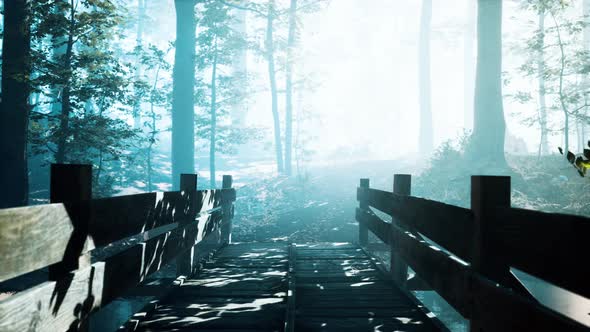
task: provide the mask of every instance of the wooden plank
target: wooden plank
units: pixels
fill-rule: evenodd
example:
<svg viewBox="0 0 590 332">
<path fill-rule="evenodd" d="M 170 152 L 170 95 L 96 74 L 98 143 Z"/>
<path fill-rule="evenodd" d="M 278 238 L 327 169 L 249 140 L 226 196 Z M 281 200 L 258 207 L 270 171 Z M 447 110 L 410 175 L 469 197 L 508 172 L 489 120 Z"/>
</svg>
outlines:
<svg viewBox="0 0 590 332">
<path fill-rule="evenodd" d="M 488 330 L 493 331 L 561 331 L 576 332 L 589 331 L 590 327 L 584 325 L 568 318 L 541 305 L 534 301 L 505 288 L 497 286 L 495 283 L 481 277 L 473 276 L 470 281 L 471 287 L 470 291 L 475 300 L 472 303 L 472 316 L 483 326 Z"/>
<path fill-rule="evenodd" d="M 50 204 L 37 206 L 5 209 L 0 209 L 0 281 L 2 281 L 36 270 L 61 261 L 66 251 L 66 247 L 74 228 L 73 224 L 64 205 L 60 204 Z"/>
<path fill-rule="evenodd" d="M 406 285 L 408 274 L 408 265 L 394 248 L 392 243 L 390 243 L 390 275 L 395 284 L 402 289 L 406 289 Z M 411 196 L 411 175 L 405 174 L 394 174 L 393 191 L 394 196 Z M 403 223 L 397 218 L 392 215 L 391 223 L 396 225 L 402 229 L 407 230 L 415 234 L 417 234 L 415 228 Z M 387 230 L 389 231 L 388 235 L 391 236 L 391 227 Z"/>
<path fill-rule="evenodd" d="M 469 309 L 468 292 L 466 288 L 467 282 L 470 272 L 468 266 L 464 265 L 444 252 L 430 245 L 425 241 L 406 231 L 404 231 L 395 225 L 392 225 L 392 239 L 394 248 L 417 274 L 458 311 L 465 317 L 469 317 Z"/>
<path fill-rule="evenodd" d="M 56 282 L 47 282 L 28 290 L 10 297 L 0 303 L 0 331 L 25 331 L 32 325 L 37 327 L 38 331 L 57 331 L 66 330 L 71 326 L 76 326 L 81 324 L 87 319 L 90 312 L 108 303 L 126 291 L 126 289 L 144 280 L 149 275 L 157 271 L 168 262 L 200 240 L 199 224 L 193 223 L 184 228 L 178 229 L 165 233 L 134 246 L 109 258 L 105 261 L 96 263 L 89 267 L 71 274 L 66 278 Z"/>
<path fill-rule="evenodd" d="M 283 292 L 286 290 L 284 285 L 286 278 L 282 277 L 267 277 L 262 280 L 259 278 L 251 278 L 245 279 L 237 276 L 235 277 L 215 277 L 192 280 L 186 280 L 183 286 L 186 287 L 198 287 L 198 289 L 205 288 L 213 289 L 220 294 L 229 294 L 236 290 L 247 291 L 245 290 L 255 291 L 253 290 L 272 291 L 273 293 Z M 228 293 L 222 293 L 224 292 L 230 292 Z"/>
<path fill-rule="evenodd" d="M 283 267 L 288 265 L 288 259 L 250 259 L 246 260 L 237 258 L 215 258 L 206 264 L 209 267 L 224 267 L 228 268 L 233 267 L 249 268 L 268 267 Z"/>
<path fill-rule="evenodd" d="M 335 268 L 338 269 L 361 268 L 367 268 L 372 266 L 371 261 L 366 255 L 365 257 L 359 258 L 350 259 L 346 258 L 336 259 L 311 259 L 300 260 L 296 262 L 297 270 L 316 269 L 331 269 Z"/>
<path fill-rule="evenodd" d="M 82 325 L 80 318 L 87 318 L 91 310 L 95 309 L 102 303 L 103 277 L 105 273 L 105 262 L 100 262 L 71 274 L 70 278 L 57 281 L 46 282 L 28 290 L 14 295 L 0 302 L 0 331 L 4 332 L 21 331 L 64 331 L 71 327 L 75 330 L 79 329 Z"/>
<path fill-rule="evenodd" d="M 93 200 L 89 202 L 90 215 L 89 226 L 89 232 L 96 246 L 103 246 L 121 239 L 163 226 L 168 224 L 193 220 L 200 213 L 208 211 L 218 207 L 221 203 L 221 196 L 220 191 L 206 190 L 193 192 L 188 191 L 182 192 L 149 193 Z"/>
<path fill-rule="evenodd" d="M 341 274 L 348 273 L 352 274 L 361 273 L 372 272 L 376 272 L 377 270 L 373 268 L 371 264 L 361 265 L 334 266 L 322 265 L 318 265 L 311 267 L 305 266 L 298 264 L 297 266 L 302 275 L 313 273 L 336 274 L 334 273 Z"/>
<path fill-rule="evenodd" d="M 87 228 L 92 241 L 90 246 L 78 249 L 77 256 L 96 247 L 107 245 L 118 240 L 169 224 L 188 217 L 194 218 L 196 212 L 209 210 L 219 205 L 221 201 L 220 191 L 198 191 L 195 198 L 181 192 L 155 193 L 143 194 L 61 204 L 53 204 L 0 210 L 0 277 L 1 281 L 60 262 L 63 258 L 74 230 Z M 81 220 L 80 211 L 90 211 L 90 220 Z"/>
<path fill-rule="evenodd" d="M 409 196 L 404 196 L 394 195 L 392 207 L 392 214 L 399 220 L 427 237 L 460 258 L 466 261 L 470 261 L 471 257 L 471 242 L 465 239 L 471 239 L 473 232 L 473 218 L 471 210 L 430 200 Z"/>
<path fill-rule="evenodd" d="M 193 303 L 181 304 L 169 304 L 165 303 L 152 312 L 139 326 L 139 331 L 148 331 L 161 330 L 168 331 L 180 329 L 184 330 L 219 329 L 273 329 L 282 330 L 284 326 L 284 316 L 285 308 L 284 299 L 274 298 L 236 298 L 220 299 L 222 302 L 208 302 L 209 299 L 198 300 Z"/>
<path fill-rule="evenodd" d="M 431 291 L 432 289 L 425 281 L 418 276 L 414 275 L 406 281 L 406 288 L 411 291 Z"/>
<path fill-rule="evenodd" d="M 404 202 L 393 212 L 402 221 L 463 260 L 468 262 L 471 258 L 471 243 L 463 239 L 469 239 L 473 234 L 473 216 L 470 210 L 456 206 L 421 198 L 408 196 L 398 201 Z"/>
<path fill-rule="evenodd" d="M 327 310 L 330 309 L 336 309 L 340 308 L 344 309 L 353 308 L 404 308 L 413 307 L 414 305 L 405 299 L 401 300 L 398 300 L 387 297 L 363 296 L 358 295 L 354 296 L 344 295 L 338 298 L 326 297 L 303 297 L 299 300 L 297 302 L 298 307 L 309 309 L 317 309 L 322 308 Z"/>
<path fill-rule="evenodd" d="M 199 278 L 224 277 L 231 277 L 238 276 L 241 278 L 265 278 L 269 276 L 274 277 L 286 277 L 287 273 L 286 269 L 276 268 L 225 268 L 211 267 L 209 266 L 199 274 Z"/>
<path fill-rule="evenodd" d="M 365 224 L 360 223 L 359 226 L 359 238 L 358 243 L 361 245 L 366 245 L 368 242 L 368 229 Z M 369 204 L 366 194 L 365 196 L 361 196 L 357 195 L 359 203 L 359 208 L 364 211 L 369 210 Z M 369 189 L 370 185 L 370 179 L 360 179 L 359 190 L 365 192 Z"/>
<path fill-rule="evenodd" d="M 425 315 L 415 317 L 408 317 L 404 316 L 396 317 L 377 317 L 370 319 L 362 317 L 308 317 L 298 320 L 296 328 L 299 331 L 344 331 L 348 332 L 367 331 L 405 331 L 409 332 L 420 331 L 439 331 L 428 320 Z"/>
<path fill-rule="evenodd" d="M 342 298 L 347 296 L 352 297 L 359 296 L 363 296 L 377 298 L 385 296 L 398 299 L 402 298 L 407 300 L 404 295 L 398 290 L 392 287 L 386 288 L 377 288 L 355 287 L 350 287 L 350 283 L 349 286 L 345 288 L 337 288 L 327 289 L 303 287 L 297 289 L 297 293 L 305 298 L 310 297 Z"/>
<path fill-rule="evenodd" d="M 232 200 L 228 199 L 227 195 L 223 194 L 223 196 L 221 208 L 223 209 L 224 220 L 222 229 L 221 230 L 221 237 L 223 241 L 227 244 L 231 243 L 232 223 L 233 216 L 234 212 L 234 208 L 232 202 Z M 222 188 L 226 190 L 224 193 L 231 189 L 233 181 L 231 175 L 223 175 Z"/>
<path fill-rule="evenodd" d="M 70 203 L 74 202 L 87 201 L 92 198 L 92 165 L 62 164 L 52 164 L 50 171 L 50 203 Z M 66 249 L 60 262 L 49 266 L 48 273 L 49 280 L 59 280 L 71 271 L 90 265 L 90 256 L 80 254 L 88 251 L 87 238 L 88 232 L 85 221 L 88 220 L 88 210 L 84 208 L 74 208 L 67 209 L 71 219 L 82 221 L 74 223 L 74 229 L 66 245 Z"/>
<path fill-rule="evenodd" d="M 358 245 L 346 242 L 320 242 L 318 243 L 297 244 L 293 244 L 297 250 L 302 249 L 330 249 L 334 250 L 347 249 L 357 249 Z"/>
<path fill-rule="evenodd" d="M 192 274 L 193 268 L 193 260 L 192 258 L 193 250 L 187 250 L 186 252 L 178 256 L 176 260 L 176 276 L 180 277 L 181 276 L 188 277 Z M 196 195 L 198 176 L 197 174 L 180 174 L 180 185 L 179 189 L 185 193 L 189 195 Z M 183 227 L 187 224 L 193 221 L 194 217 L 191 215 L 187 215 L 183 218 L 179 218 L 177 221 L 178 225 Z M 195 214 L 195 211 L 187 213 L 188 214 Z M 191 210 L 190 209 L 183 209 L 184 211 Z"/>
<path fill-rule="evenodd" d="M 346 256 L 356 256 L 360 255 L 364 258 L 366 256 L 360 247 L 355 248 L 335 250 L 329 249 L 297 249 L 297 255 L 298 259 L 310 257 Z"/>
<path fill-rule="evenodd" d="M 396 308 L 338 308 L 334 309 L 324 308 L 299 308 L 297 311 L 298 316 L 303 317 L 315 317 L 332 318 L 337 317 L 341 318 L 360 317 L 372 318 L 377 317 L 413 317 L 422 315 L 420 309 L 409 306 L 407 304 L 402 307 Z"/>
<path fill-rule="evenodd" d="M 363 224 L 374 234 L 382 241 L 387 244 L 390 244 L 390 224 L 382 220 L 372 212 L 369 210 L 362 210 L 358 208 L 356 210 L 356 219 L 358 222 Z"/>
<path fill-rule="evenodd" d="M 513 290 L 534 299 L 534 297 L 528 290 L 510 271 L 510 267 L 502 255 L 499 255 L 495 239 L 495 230 L 498 226 L 494 213 L 495 209 L 500 207 L 505 208 L 510 207 L 511 195 L 511 180 L 509 176 L 471 176 L 471 207 L 474 217 L 472 241 L 473 245 L 472 253 L 471 266 L 472 271 Z M 482 327 L 477 319 L 472 319 L 470 323 L 473 329 L 476 330 Z"/>
<path fill-rule="evenodd" d="M 509 208 L 498 208 L 495 212 L 495 220 L 496 226 L 494 239 L 497 255 L 506 260 L 507 264 L 568 290 L 586 297 L 590 299 L 590 267 L 580 255 L 580 253 L 588 252 L 587 237 L 590 232 L 590 218 L 561 214 L 553 214 L 521 209 Z"/>
<path fill-rule="evenodd" d="M 470 260 L 471 243 L 462 239 L 470 239 L 473 231 L 471 210 L 417 197 L 400 195 L 385 191 L 375 189 L 357 188 L 357 199 L 367 199 L 370 206 L 394 217 L 398 220 L 413 228 L 441 246 L 466 261 Z"/>
<path fill-rule="evenodd" d="M 284 332 L 293 332 L 295 327 L 296 305 L 297 296 L 296 287 L 296 274 L 297 276 L 296 267 L 296 250 L 294 246 L 290 244 L 289 249 L 289 261 L 288 270 L 287 293 L 287 297 L 286 310 Z"/>
<path fill-rule="evenodd" d="M 384 213 L 391 215 L 392 211 L 393 193 L 381 190 L 366 187 L 368 188 L 359 187 L 357 190 L 357 198 L 359 201 L 363 200 L 367 201 L 369 206 L 377 209 Z"/>
</svg>

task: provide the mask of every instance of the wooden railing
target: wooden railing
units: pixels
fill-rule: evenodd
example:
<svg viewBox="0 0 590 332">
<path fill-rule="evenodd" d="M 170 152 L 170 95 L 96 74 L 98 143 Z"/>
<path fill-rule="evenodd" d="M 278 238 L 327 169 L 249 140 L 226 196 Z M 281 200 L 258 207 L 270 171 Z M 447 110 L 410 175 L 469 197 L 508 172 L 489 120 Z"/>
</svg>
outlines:
<svg viewBox="0 0 590 332">
<path fill-rule="evenodd" d="M 140 285 L 151 275 L 171 263 L 176 262 L 177 274 L 173 276 L 177 284 L 197 270 L 201 260 L 215 250 L 231 241 L 231 222 L 236 194 L 230 176 L 223 176 L 223 190 L 196 190 L 197 175 L 183 174 L 180 179 L 180 191 L 149 193 L 101 199 L 91 199 L 91 165 L 51 165 L 51 204 L 0 210 L 0 286 L 8 284 L 21 285 L 28 283 L 32 285 L 0 300 L 0 331 L 73 331 L 86 329 L 90 315 L 101 307 Z M 41 282 L 30 282 L 31 278 L 42 278 Z"/>
<path fill-rule="evenodd" d="M 368 230 L 391 248 L 391 274 L 394 281 L 402 288 L 410 290 L 426 286 L 435 291 L 469 321 L 471 331 L 589 331 L 588 327 L 540 304 L 510 271 L 512 267 L 579 295 L 590 298 L 590 266 L 588 240 L 590 233 L 590 219 L 573 215 L 555 214 L 512 208 L 510 204 L 510 177 L 476 176 L 471 177 L 471 210 L 411 196 L 411 176 L 398 174 L 394 176 L 394 191 L 388 192 L 369 188 L 369 179 L 361 179 L 357 194 L 359 206 L 356 211 L 356 218 L 359 223 L 359 244 L 368 245 Z M 392 216 L 392 222 L 387 222 L 377 216 L 370 207 Z M 415 271 L 418 278 L 408 279 L 407 265 Z"/>
</svg>

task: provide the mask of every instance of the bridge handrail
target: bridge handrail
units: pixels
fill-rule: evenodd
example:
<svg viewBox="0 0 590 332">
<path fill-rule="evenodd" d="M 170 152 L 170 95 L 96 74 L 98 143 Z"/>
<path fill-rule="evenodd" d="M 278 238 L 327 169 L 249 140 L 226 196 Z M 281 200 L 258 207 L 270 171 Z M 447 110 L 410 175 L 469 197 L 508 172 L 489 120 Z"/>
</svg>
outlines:
<svg viewBox="0 0 590 332">
<path fill-rule="evenodd" d="M 368 245 L 368 230 L 385 243 L 390 245 L 392 278 L 400 287 L 410 289 L 424 283 L 437 292 L 471 323 L 473 330 L 483 326 L 488 329 L 508 331 L 527 330 L 549 331 L 554 330 L 587 331 L 588 327 L 561 314 L 542 306 L 510 272 L 511 266 L 565 289 L 586 297 L 590 295 L 589 268 L 580 257 L 580 253 L 587 252 L 586 238 L 590 231 L 590 219 L 578 216 L 547 213 L 510 207 L 510 177 L 472 176 L 471 210 L 417 197 L 410 196 L 411 176 L 396 174 L 394 178 L 394 193 L 370 188 L 368 179 L 362 179 L 356 195 L 360 205 L 356 210 L 356 218 L 359 223 L 359 244 Z M 393 221 L 388 223 L 378 216 L 371 207 L 391 216 Z M 419 278 L 407 280 L 407 264 L 414 270 Z"/>
<path fill-rule="evenodd" d="M 181 191 L 149 193 L 98 199 L 90 198 L 91 174 L 90 165 L 52 165 L 52 200 L 58 203 L 0 210 L 0 286 L 19 280 L 24 274 L 31 273 L 45 277 L 46 281 L 32 285 L 0 301 L 0 331 L 17 331 L 30 329 L 31 324 L 56 331 L 81 328 L 87 324 L 90 314 L 146 280 L 150 275 L 176 260 L 178 276 L 188 276 L 197 270 L 200 259 L 231 240 L 231 222 L 236 192 L 231 186 L 231 176 L 224 176 L 224 188 L 216 190 L 196 190 L 197 175 L 183 174 L 181 178 Z M 120 244 L 118 249 L 108 250 L 115 244 Z M 42 268 L 48 268 L 48 274 L 43 272 Z"/>
</svg>

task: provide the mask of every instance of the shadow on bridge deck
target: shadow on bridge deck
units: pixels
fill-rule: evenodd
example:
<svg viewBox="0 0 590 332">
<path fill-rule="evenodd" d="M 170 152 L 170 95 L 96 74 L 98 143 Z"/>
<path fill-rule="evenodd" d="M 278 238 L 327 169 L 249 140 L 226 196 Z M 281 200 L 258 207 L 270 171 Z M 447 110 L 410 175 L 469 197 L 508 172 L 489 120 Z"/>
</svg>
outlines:
<svg viewBox="0 0 590 332">
<path fill-rule="evenodd" d="M 442 329 L 437 321 L 389 281 L 378 269 L 375 261 L 356 245 L 344 243 L 309 244 L 301 245 L 276 242 L 232 244 L 224 248 L 208 262 L 197 276 L 187 280 L 178 288 L 137 321 L 126 325 L 128 330 L 143 331 L 346 331 L 437 331 Z"/>
</svg>

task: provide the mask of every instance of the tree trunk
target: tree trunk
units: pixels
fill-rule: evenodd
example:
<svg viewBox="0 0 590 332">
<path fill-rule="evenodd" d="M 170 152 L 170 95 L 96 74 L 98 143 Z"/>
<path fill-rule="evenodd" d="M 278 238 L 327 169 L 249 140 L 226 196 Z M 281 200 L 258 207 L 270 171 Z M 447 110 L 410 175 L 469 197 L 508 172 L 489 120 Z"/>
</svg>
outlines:
<svg viewBox="0 0 590 332">
<path fill-rule="evenodd" d="M 195 74 L 195 51 L 196 35 L 195 2 L 191 0 L 175 0 L 175 6 L 177 18 L 176 29 L 176 47 L 173 72 L 172 121 L 172 145 L 171 149 L 172 169 L 172 181 L 174 189 L 179 189 L 180 173 L 194 174 L 194 96 Z"/>
<path fill-rule="evenodd" d="M 248 53 L 247 48 L 240 48 L 234 55 L 232 61 L 233 72 L 235 76 L 246 78 L 248 73 L 247 62 Z M 246 103 L 240 102 L 232 105 L 231 110 L 232 126 L 244 127 L 247 113 L 247 107 Z M 236 9 L 234 14 L 235 20 L 234 29 L 242 38 L 246 39 L 247 35 L 247 11 L 245 10 Z M 241 1 L 239 6 L 245 7 L 247 2 L 245 1 Z"/>
<path fill-rule="evenodd" d="M 28 204 L 28 178 L 27 153 L 27 136 L 30 107 L 29 103 L 30 87 L 28 80 L 31 73 L 30 52 L 31 39 L 30 30 L 30 0 L 14 0 L 4 3 L 4 37 L 2 41 L 2 75 L 1 86 L 2 96 L 0 110 L 0 141 L 2 161 L 0 165 L 0 181 L 3 187 L 0 191 L 0 208 L 5 208 L 17 206 L 23 206 Z"/>
<path fill-rule="evenodd" d="M 569 151 L 569 128 L 570 130 L 569 121 L 569 111 L 566 100 L 566 96 L 564 92 L 564 80 L 566 65 L 566 57 L 564 48 L 564 44 L 563 40 L 561 36 L 561 30 L 559 25 L 553 13 L 551 13 L 555 26 L 555 30 L 557 37 L 557 41 L 560 53 L 560 60 L 559 79 L 558 92 L 561 109 L 564 115 L 564 128 L 563 132 L 564 140 L 564 150 L 567 156 L 567 151 Z"/>
<path fill-rule="evenodd" d="M 590 0 L 583 0 L 583 8 L 584 22 L 585 24 L 583 32 L 583 39 L 584 51 L 588 54 L 590 54 Z M 586 137 L 588 122 L 584 121 L 582 124 L 582 130 L 583 136 L 584 148 L 589 148 L 585 145 L 589 138 Z M 590 75 L 586 74 L 584 77 L 584 87 L 585 91 L 590 91 Z M 588 116 L 588 107 L 585 107 L 582 111 L 583 116 Z M 590 103 L 586 94 L 585 96 L 585 104 Z"/>
<path fill-rule="evenodd" d="M 75 7 L 74 0 L 71 0 L 70 5 L 70 18 L 67 44 L 66 45 L 66 51 L 63 60 L 63 64 L 64 76 L 62 84 L 62 91 L 60 121 L 58 142 L 55 157 L 55 163 L 66 163 L 67 147 L 67 139 L 70 134 L 69 125 L 69 120 L 72 109 L 71 100 L 71 94 L 70 83 L 71 77 L 73 48 L 75 28 Z"/>
<path fill-rule="evenodd" d="M 148 147 L 147 152 L 147 186 L 148 192 L 152 192 L 152 175 L 153 171 L 152 160 L 153 145 L 154 145 L 156 141 L 157 131 L 157 115 L 155 111 L 155 100 L 154 100 L 159 78 L 160 71 L 161 69 L 161 65 L 158 65 L 155 74 L 154 82 L 152 88 L 150 98 L 150 117 L 151 121 L 150 125 L 150 138 Z"/>
<path fill-rule="evenodd" d="M 289 14 L 289 22 L 287 47 L 286 70 L 286 83 L 285 87 L 286 91 L 286 100 L 285 139 L 285 172 L 289 177 L 292 173 L 293 127 L 293 103 L 292 99 L 293 91 L 293 86 L 292 82 L 293 76 L 293 63 L 294 61 L 293 56 L 296 40 L 296 24 L 297 0 L 291 0 Z"/>
<path fill-rule="evenodd" d="M 467 5 L 466 14 L 467 20 L 464 32 L 464 59 L 464 86 L 464 128 L 467 130 L 473 130 L 473 119 L 475 71 L 474 50 L 474 43 L 476 36 L 476 30 L 477 4 L 476 0 L 467 0 Z"/>
<path fill-rule="evenodd" d="M 478 0 L 478 47 L 474 103 L 474 129 L 468 155 L 474 160 L 502 167 L 506 166 L 504 153 L 505 133 L 506 128 L 503 108 L 501 75 L 502 71 L 502 2 L 495 0 Z"/>
<path fill-rule="evenodd" d="M 427 154 L 431 152 L 433 148 L 433 132 L 431 102 L 431 84 L 430 61 L 430 37 L 432 10 L 432 0 L 423 0 L 422 5 L 419 42 L 419 86 L 420 120 L 419 145 L 419 151 L 423 154 Z"/>
<path fill-rule="evenodd" d="M 135 60 L 135 69 L 134 78 L 136 82 L 140 80 L 142 73 L 141 54 L 141 50 L 143 47 L 143 35 L 145 15 L 146 4 L 146 0 L 138 0 L 137 6 L 138 6 L 137 28 L 136 37 L 136 46 L 138 53 Z M 135 99 L 133 109 L 134 129 L 139 129 L 141 126 L 141 100 L 138 89 L 135 87 Z"/>
<path fill-rule="evenodd" d="M 277 166 L 278 173 L 284 173 L 284 166 L 282 148 L 281 139 L 280 120 L 278 106 L 278 97 L 274 56 L 273 28 L 274 14 L 274 0 L 270 0 L 268 6 L 267 26 L 266 35 L 266 48 L 268 67 L 270 87 L 272 106 L 272 111 L 274 123 L 274 133 L 276 154 Z"/>
<path fill-rule="evenodd" d="M 63 58 L 66 53 L 67 42 L 68 40 L 65 34 L 58 35 L 52 36 L 53 45 L 52 46 L 52 60 L 56 63 L 63 63 Z M 51 109 L 52 115 L 57 116 L 62 113 L 61 94 L 61 88 L 58 83 L 57 85 L 51 87 L 51 95 L 53 98 L 51 105 Z M 67 6 L 68 0 L 62 0 L 63 4 Z M 57 12 L 61 6 L 56 6 L 54 10 Z"/>
<path fill-rule="evenodd" d="M 539 119 L 541 134 L 538 156 L 549 154 L 548 141 L 547 114 L 546 101 L 545 80 L 544 76 L 545 68 L 544 43 L 544 33 L 545 13 L 543 9 L 540 9 L 538 15 L 538 22 L 539 38 L 540 50 L 537 54 L 538 91 L 539 109 Z"/>
<path fill-rule="evenodd" d="M 212 66 L 211 87 L 211 96 L 210 123 L 211 121 L 210 128 L 210 189 L 216 189 L 216 165 L 215 167 L 216 142 L 216 83 L 218 51 L 217 48 L 217 40 L 215 40 L 213 60 Z"/>
</svg>

